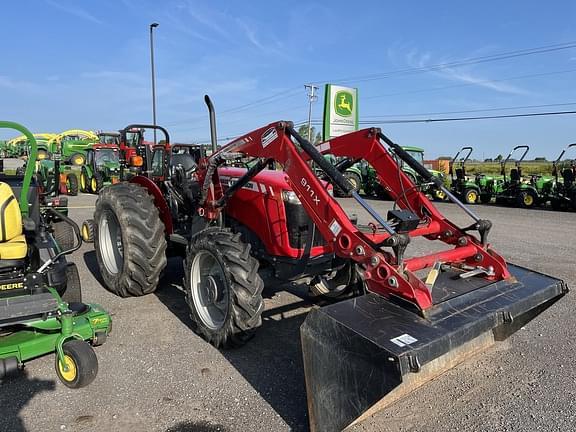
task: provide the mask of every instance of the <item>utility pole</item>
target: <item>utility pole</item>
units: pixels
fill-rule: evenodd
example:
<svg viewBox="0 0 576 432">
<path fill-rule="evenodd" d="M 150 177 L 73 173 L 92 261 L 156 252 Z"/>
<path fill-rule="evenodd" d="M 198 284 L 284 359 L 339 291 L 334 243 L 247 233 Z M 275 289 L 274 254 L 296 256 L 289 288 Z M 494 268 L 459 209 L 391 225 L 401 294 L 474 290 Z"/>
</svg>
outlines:
<svg viewBox="0 0 576 432">
<path fill-rule="evenodd" d="M 308 124 L 308 141 L 312 143 L 313 143 L 313 140 L 311 136 L 311 125 L 312 107 L 312 103 L 316 101 L 318 97 L 314 92 L 320 88 L 311 84 L 308 84 L 304 86 L 307 91 L 307 95 L 309 99 L 309 103 Z"/>
<path fill-rule="evenodd" d="M 158 27 L 158 23 L 155 22 L 149 25 L 150 33 L 150 49 L 151 71 L 152 95 L 152 105 L 153 121 L 153 125 L 156 126 L 156 102 L 155 79 L 154 54 L 154 48 L 153 29 Z M 154 144 L 157 145 L 157 132 L 155 128 L 153 131 L 154 140 Z"/>
</svg>

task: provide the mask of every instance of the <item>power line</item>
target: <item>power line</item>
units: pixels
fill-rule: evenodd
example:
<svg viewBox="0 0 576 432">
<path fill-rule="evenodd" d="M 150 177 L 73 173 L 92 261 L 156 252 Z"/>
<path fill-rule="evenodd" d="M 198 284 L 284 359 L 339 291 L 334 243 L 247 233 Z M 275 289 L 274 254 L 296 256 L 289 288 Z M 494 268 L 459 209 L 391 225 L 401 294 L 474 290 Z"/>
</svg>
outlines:
<svg viewBox="0 0 576 432">
<path fill-rule="evenodd" d="M 429 88 L 425 89 L 410 90 L 403 92 L 399 92 L 384 94 L 369 96 L 362 98 L 365 100 L 376 99 L 385 97 L 420 93 L 437 91 L 449 89 L 466 87 L 494 83 L 516 80 L 563 74 L 576 72 L 576 69 L 567 69 L 569 70 L 554 71 L 541 73 L 516 76 L 507 78 L 487 80 L 483 80 L 472 83 L 458 84 L 446 86 Z"/>
<path fill-rule="evenodd" d="M 331 82 L 336 82 L 343 83 L 352 81 L 357 82 L 361 82 L 377 80 L 388 78 L 394 76 L 409 75 L 423 72 L 427 72 L 470 65 L 497 61 L 526 56 L 576 48 L 576 41 L 572 41 L 564 43 L 549 45 L 534 48 L 530 48 L 499 53 L 485 56 L 474 57 L 467 59 L 459 60 L 427 66 L 414 67 L 373 74 L 348 77 L 324 81 L 317 81 L 314 83 Z"/>
<path fill-rule="evenodd" d="M 338 82 L 343 83 L 352 81 L 357 82 L 362 82 L 385 79 L 392 77 L 435 71 L 449 68 L 453 68 L 482 63 L 504 60 L 519 57 L 552 52 L 574 48 L 576 48 L 576 41 L 562 43 L 510 51 L 484 56 L 475 57 L 427 66 L 408 68 L 373 74 L 329 80 L 311 82 L 314 84 L 323 84 L 327 82 Z M 293 87 L 263 98 L 262 98 L 234 107 L 223 110 L 221 113 L 234 113 L 251 109 L 274 102 L 283 97 L 293 97 L 298 94 L 300 87 Z M 181 124 L 204 118 L 203 114 L 185 120 L 165 124 L 168 126 Z M 466 86 L 470 84 L 462 84 L 461 86 Z M 493 80 L 490 82 L 496 82 L 499 80 Z M 520 79 L 519 77 L 513 78 L 512 79 Z"/>
<path fill-rule="evenodd" d="M 234 113 L 251 109 L 264 105 L 275 102 L 282 97 L 286 98 L 290 98 L 299 95 L 300 91 L 300 87 L 292 88 L 279 92 L 267 97 L 259 99 L 234 107 L 223 110 L 219 112 L 220 114 L 229 113 Z M 192 122 L 203 119 L 207 116 L 204 115 L 197 115 L 184 120 L 167 123 L 164 125 L 171 126 Z"/>
<path fill-rule="evenodd" d="M 486 112 L 495 111 L 503 111 L 515 109 L 524 109 L 539 108 L 552 107 L 567 106 L 576 105 L 576 102 L 571 102 L 569 103 L 556 103 L 552 104 L 530 105 L 521 106 L 505 107 L 491 108 L 483 109 L 465 110 L 455 111 L 433 112 L 423 113 L 401 114 L 392 114 L 376 116 L 364 116 L 364 121 L 377 121 L 383 117 L 401 117 L 399 116 L 408 117 L 430 115 L 462 114 L 465 113 Z"/>
<path fill-rule="evenodd" d="M 359 124 L 367 124 L 371 125 L 384 124 L 422 123 L 446 122 L 459 121 L 467 121 L 493 119 L 516 118 L 531 117 L 564 115 L 576 114 L 576 111 L 557 111 L 553 112 L 528 113 L 490 116 L 464 117 L 447 118 L 425 119 L 403 119 L 381 120 L 374 121 L 374 120 L 359 121 Z M 322 125 L 321 121 L 317 120 L 312 122 L 313 125 Z M 307 123 L 303 121 L 304 122 L 294 123 L 295 126 L 301 125 Z"/>
</svg>

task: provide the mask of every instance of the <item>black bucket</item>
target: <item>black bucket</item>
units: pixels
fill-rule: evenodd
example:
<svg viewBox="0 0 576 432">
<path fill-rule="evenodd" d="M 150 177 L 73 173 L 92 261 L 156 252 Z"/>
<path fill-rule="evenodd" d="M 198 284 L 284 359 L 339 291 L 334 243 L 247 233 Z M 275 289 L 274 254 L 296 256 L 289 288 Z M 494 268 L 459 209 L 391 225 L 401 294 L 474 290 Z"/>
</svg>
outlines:
<svg viewBox="0 0 576 432">
<path fill-rule="evenodd" d="M 563 281 L 525 268 L 509 264 L 508 269 L 516 280 L 492 283 L 459 295 L 451 296 L 427 311 L 426 317 L 375 294 L 369 294 L 311 311 L 301 328 L 301 333 L 311 431 L 338 431 L 371 415 L 471 356 L 482 351 L 496 341 L 505 339 L 564 295 L 569 290 Z"/>
</svg>

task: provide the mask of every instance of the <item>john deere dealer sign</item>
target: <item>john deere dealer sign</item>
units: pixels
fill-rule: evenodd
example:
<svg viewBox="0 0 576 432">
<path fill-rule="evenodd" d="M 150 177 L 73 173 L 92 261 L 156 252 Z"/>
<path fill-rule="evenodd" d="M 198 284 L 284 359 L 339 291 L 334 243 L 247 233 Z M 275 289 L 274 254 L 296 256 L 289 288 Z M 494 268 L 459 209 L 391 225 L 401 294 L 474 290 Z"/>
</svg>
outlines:
<svg viewBox="0 0 576 432">
<path fill-rule="evenodd" d="M 358 130 L 358 106 L 357 89 L 327 84 L 325 88 L 324 120 L 323 131 L 323 140 L 327 140 L 334 137 Z"/>
</svg>

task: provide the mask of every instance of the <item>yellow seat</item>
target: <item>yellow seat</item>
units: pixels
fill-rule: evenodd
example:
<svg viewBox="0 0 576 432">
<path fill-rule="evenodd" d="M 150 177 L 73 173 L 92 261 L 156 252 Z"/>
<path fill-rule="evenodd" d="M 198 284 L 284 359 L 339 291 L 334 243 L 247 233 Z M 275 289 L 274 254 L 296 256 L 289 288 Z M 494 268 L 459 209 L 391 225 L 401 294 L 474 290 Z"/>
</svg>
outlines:
<svg viewBox="0 0 576 432">
<path fill-rule="evenodd" d="M 27 254 L 27 244 L 22 231 L 22 217 L 18 203 L 10 186 L 6 183 L 0 182 L 0 260 L 12 260 L 25 258 Z"/>
</svg>

